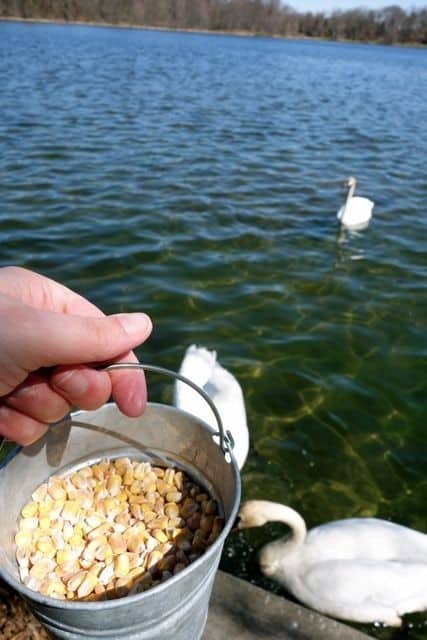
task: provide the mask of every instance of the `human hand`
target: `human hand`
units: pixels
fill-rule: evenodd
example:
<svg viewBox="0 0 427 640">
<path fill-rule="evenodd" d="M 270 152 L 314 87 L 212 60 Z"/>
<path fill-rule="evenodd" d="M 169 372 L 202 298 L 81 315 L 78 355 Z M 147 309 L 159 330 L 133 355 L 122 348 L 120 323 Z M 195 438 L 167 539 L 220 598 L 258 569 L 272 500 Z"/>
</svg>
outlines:
<svg viewBox="0 0 427 640">
<path fill-rule="evenodd" d="M 60 420 L 72 407 L 91 410 L 100 407 L 111 395 L 124 415 L 135 417 L 143 412 L 146 402 L 145 378 L 142 371 L 98 371 L 92 366 L 96 363 L 110 362 L 138 362 L 131 350 L 145 341 L 151 333 L 151 319 L 143 313 L 121 314 L 106 316 L 92 303 L 55 281 L 33 272 L 17 267 L 0 268 L 0 434 L 22 445 L 29 444 L 42 436 L 50 423 Z"/>
</svg>

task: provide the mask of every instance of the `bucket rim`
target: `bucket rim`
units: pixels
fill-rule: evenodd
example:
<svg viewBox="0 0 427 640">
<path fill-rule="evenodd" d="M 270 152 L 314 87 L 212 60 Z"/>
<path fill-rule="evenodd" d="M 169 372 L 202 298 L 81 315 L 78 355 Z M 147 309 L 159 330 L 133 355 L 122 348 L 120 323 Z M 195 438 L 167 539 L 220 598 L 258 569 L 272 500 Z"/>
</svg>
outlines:
<svg viewBox="0 0 427 640">
<path fill-rule="evenodd" d="M 118 607 L 122 607 L 125 601 L 130 604 L 147 600 L 160 594 L 178 581 L 191 570 L 195 569 L 216 553 L 219 547 L 223 546 L 226 538 L 230 532 L 236 519 L 241 497 L 241 483 L 240 472 L 234 455 L 229 452 L 230 460 L 225 462 L 231 466 L 234 485 L 234 499 L 231 511 L 220 534 L 213 544 L 197 559 L 180 572 L 152 588 L 138 594 L 125 596 L 110 600 L 92 601 L 67 601 L 46 596 L 30 589 L 22 582 L 0 568 L 0 577 L 20 595 L 30 601 L 53 608 L 78 611 L 90 611 L 110 609 L 112 610 Z M 147 402 L 147 406 L 160 406 L 189 416 L 197 421 L 213 435 L 217 433 L 212 427 L 196 416 L 170 405 L 154 402 Z M 67 422 L 79 413 L 87 413 L 87 410 L 80 410 L 70 414 L 67 418 L 51 426 L 58 426 L 63 422 Z M 20 447 L 13 457 L 20 455 L 25 447 Z M 109 405 L 115 406 L 114 402 L 103 404 L 100 409 Z M 0 554 L 5 554 L 4 550 L 0 549 Z"/>
<path fill-rule="evenodd" d="M 170 404 L 166 404 L 161 402 L 147 401 L 146 404 L 146 408 L 159 407 L 173 411 L 191 418 L 200 423 L 201 426 L 214 436 L 218 435 L 218 431 L 214 429 L 211 425 L 206 422 L 201 418 L 189 412 Z M 60 425 L 64 422 L 79 422 L 78 419 L 81 414 L 96 413 L 96 412 L 105 408 L 113 408 L 120 412 L 115 402 L 111 401 L 105 403 L 97 409 L 93 410 L 89 410 L 79 409 L 71 412 L 64 418 L 60 421 L 51 425 L 52 427 L 56 427 Z M 143 416 L 135 417 L 135 418 L 126 416 L 125 417 L 130 420 L 138 420 Z M 228 452 L 232 454 L 233 448 Z M 85 422 L 83 420 L 80 424 Z M 20 447 L 21 450 L 24 447 Z"/>
<path fill-rule="evenodd" d="M 63 425 L 67 425 L 74 422 L 76 427 L 85 423 L 83 421 L 79 423 L 78 418 L 81 414 L 94 413 L 105 408 L 114 408 L 118 410 L 116 403 L 111 401 L 105 403 L 97 409 L 93 410 L 77 409 L 70 412 L 62 419 L 49 425 L 49 428 L 57 428 Z M 171 405 L 159 402 L 147 401 L 145 407 L 161 407 L 179 413 L 196 421 L 207 431 L 213 436 L 219 436 L 219 433 L 210 425 L 202 419 L 189 412 Z M 0 463 L 0 472 L 19 454 L 25 451 L 26 445 L 16 445 L 5 457 Z M 234 442 L 224 454 L 226 462 L 235 461 L 234 452 L 233 454 Z M 131 420 L 138 420 L 138 418 L 127 417 Z M 226 456 L 230 457 L 229 461 Z"/>
</svg>

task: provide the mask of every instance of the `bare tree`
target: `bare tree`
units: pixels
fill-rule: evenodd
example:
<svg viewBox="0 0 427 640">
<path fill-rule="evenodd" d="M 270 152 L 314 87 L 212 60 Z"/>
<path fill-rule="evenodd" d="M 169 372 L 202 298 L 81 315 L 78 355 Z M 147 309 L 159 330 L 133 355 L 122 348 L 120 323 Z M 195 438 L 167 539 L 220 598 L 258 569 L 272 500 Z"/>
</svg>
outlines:
<svg viewBox="0 0 427 640">
<path fill-rule="evenodd" d="M 244 31 L 249 33 L 288 36 L 303 36 L 341 40 L 376 41 L 386 43 L 416 43 L 427 44 L 427 8 L 406 12 L 397 5 L 391 5 L 377 11 L 360 8 L 347 11 L 335 11 L 331 14 L 307 12 L 299 13 L 279 0 L 120 0 L 24 0 L 0 0 L 0 17 L 45 18 L 49 19 L 95 21 L 110 23 L 126 23 L 149 26 L 189 29 L 203 29 L 227 31 Z"/>
</svg>

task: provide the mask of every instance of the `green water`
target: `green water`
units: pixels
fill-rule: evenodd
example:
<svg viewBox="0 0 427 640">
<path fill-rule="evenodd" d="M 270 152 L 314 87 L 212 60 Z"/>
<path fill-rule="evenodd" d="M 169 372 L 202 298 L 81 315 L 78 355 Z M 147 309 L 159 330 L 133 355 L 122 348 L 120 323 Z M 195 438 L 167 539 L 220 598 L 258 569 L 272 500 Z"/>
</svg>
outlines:
<svg viewBox="0 0 427 640">
<path fill-rule="evenodd" d="M 427 50 L 76 27 L 0 24 L 0 148 L 0 265 L 21 264 L 58 279 L 91 299 L 106 312 L 145 310 L 152 315 L 154 335 L 137 353 L 143 361 L 177 369 L 187 346 L 194 342 L 217 350 L 220 362 L 236 375 L 244 391 L 251 439 L 250 453 L 242 474 L 244 497 L 270 499 L 296 507 L 310 526 L 349 516 L 378 516 L 427 532 L 427 462 L 425 359 L 426 349 L 426 129 Z M 276 525 L 229 536 L 222 562 L 223 569 L 284 595 L 284 590 L 261 576 L 255 559 L 258 548 L 284 531 Z M 344 179 L 353 173 L 359 179 L 358 192 L 375 200 L 374 218 L 366 231 L 339 236 L 335 216 L 345 196 Z M 383 640 L 426 640 L 426 615 L 409 616 L 406 629 L 396 632 L 363 626 L 364 631 Z M 148 379 L 151 399 L 171 400 L 170 389 Z"/>
</svg>

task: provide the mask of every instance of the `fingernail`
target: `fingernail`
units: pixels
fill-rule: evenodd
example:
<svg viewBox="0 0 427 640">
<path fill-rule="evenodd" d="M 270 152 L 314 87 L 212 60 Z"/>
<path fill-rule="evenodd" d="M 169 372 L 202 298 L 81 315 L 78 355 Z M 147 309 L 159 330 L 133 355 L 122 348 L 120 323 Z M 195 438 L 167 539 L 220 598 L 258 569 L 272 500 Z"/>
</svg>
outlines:
<svg viewBox="0 0 427 640">
<path fill-rule="evenodd" d="M 85 376 L 77 371 L 67 371 L 55 376 L 55 386 L 58 387 L 65 392 L 68 396 L 77 397 L 84 395 L 89 389 L 89 384 Z"/>
<path fill-rule="evenodd" d="M 151 320 L 147 314 L 141 313 L 134 313 L 130 314 L 124 314 L 117 316 L 122 326 L 128 335 L 134 336 L 135 334 L 139 334 L 144 333 L 151 330 L 152 325 Z"/>
</svg>

